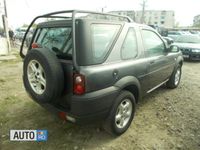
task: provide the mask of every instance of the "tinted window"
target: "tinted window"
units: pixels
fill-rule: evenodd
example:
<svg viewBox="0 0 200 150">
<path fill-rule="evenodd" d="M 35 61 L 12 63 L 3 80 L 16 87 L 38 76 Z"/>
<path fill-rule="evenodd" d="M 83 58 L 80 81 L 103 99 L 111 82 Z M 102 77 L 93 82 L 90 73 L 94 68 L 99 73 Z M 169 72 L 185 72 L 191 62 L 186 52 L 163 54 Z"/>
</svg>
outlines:
<svg viewBox="0 0 200 150">
<path fill-rule="evenodd" d="M 133 28 L 132 28 L 130 29 L 129 29 L 128 33 L 124 42 L 121 50 L 122 58 L 123 59 L 127 59 L 134 58 L 136 57 L 138 52 L 137 49 L 137 44 L 135 32 Z"/>
<path fill-rule="evenodd" d="M 155 32 L 148 30 L 144 30 L 142 31 L 144 46 L 146 51 L 149 56 L 162 54 L 164 52 L 165 48 L 164 44 L 162 40 L 160 38 Z"/>
<path fill-rule="evenodd" d="M 94 24 L 91 26 L 92 34 L 92 49 L 94 60 L 97 62 L 99 62 L 104 59 L 104 58 L 108 52 L 115 38 L 118 31 L 119 31 L 120 25 L 112 25 L 98 24 Z"/>
<path fill-rule="evenodd" d="M 41 32 L 37 35 L 39 36 L 37 39 L 36 43 L 41 47 L 47 48 L 54 51 L 55 52 L 57 56 L 64 57 L 72 54 L 72 43 L 71 28 L 67 27 L 58 27 L 56 28 L 43 28 L 40 30 L 38 31 Z"/>
</svg>

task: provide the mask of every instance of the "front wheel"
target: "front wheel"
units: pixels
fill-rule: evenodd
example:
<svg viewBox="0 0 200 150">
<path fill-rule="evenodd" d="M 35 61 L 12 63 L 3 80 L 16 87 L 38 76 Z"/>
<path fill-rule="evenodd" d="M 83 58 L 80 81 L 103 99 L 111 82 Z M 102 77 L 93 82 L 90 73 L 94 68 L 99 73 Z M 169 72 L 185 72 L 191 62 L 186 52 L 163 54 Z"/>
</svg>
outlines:
<svg viewBox="0 0 200 150">
<path fill-rule="evenodd" d="M 135 99 L 133 95 L 133 94 L 128 91 L 122 91 L 117 98 L 112 108 L 108 117 L 105 121 L 104 125 L 104 129 L 110 133 L 114 135 L 120 135 L 124 133 L 129 127 L 133 119 L 135 111 L 136 106 Z"/>
<path fill-rule="evenodd" d="M 172 89 L 177 87 L 179 85 L 181 77 L 182 72 L 181 67 L 182 66 L 178 65 L 172 74 L 168 82 L 167 81 L 167 86 L 168 88 L 172 88 Z"/>
</svg>

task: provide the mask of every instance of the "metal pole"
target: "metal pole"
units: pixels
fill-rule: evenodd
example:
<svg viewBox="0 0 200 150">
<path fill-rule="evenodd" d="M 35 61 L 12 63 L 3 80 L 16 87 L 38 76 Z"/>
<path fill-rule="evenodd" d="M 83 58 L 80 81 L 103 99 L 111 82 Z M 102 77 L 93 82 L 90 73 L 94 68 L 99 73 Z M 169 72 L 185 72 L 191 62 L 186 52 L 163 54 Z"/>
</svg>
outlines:
<svg viewBox="0 0 200 150">
<path fill-rule="evenodd" d="M 142 6 L 142 10 L 141 23 L 144 23 L 145 22 L 144 17 L 145 13 L 145 9 L 147 0 L 143 0 L 143 3 L 141 4 Z"/>
<path fill-rule="evenodd" d="M 9 36 L 9 35 L 8 31 L 9 33 L 8 23 L 7 17 L 8 17 L 7 13 L 7 9 L 6 0 L 4 0 L 4 7 L 5 15 L 2 16 L 3 20 L 4 29 L 6 38 L 7 39 L 7 43 L 8 47 L 7 45 L 8 49 L 8 52 L 10 52 L 11 48 Z"/>
<path fill-rule="evenodd" d="M 4 0 L 4 9 L 6 18 L 8 18 L 7 11 L 7 9 L 6 0 Z"/>
<path fill-rule="evenodd" d="M 7 48 L 8 52 L 9 53 L 11 49 L 11 47 L 9 37 L 9 33 L 7 32 L 9 32 L 7 19 L 5 15 L 2 15 L 3 23 L 5 34 L 7 42 L 7 46 L 8 50 Z"/>
</svg>

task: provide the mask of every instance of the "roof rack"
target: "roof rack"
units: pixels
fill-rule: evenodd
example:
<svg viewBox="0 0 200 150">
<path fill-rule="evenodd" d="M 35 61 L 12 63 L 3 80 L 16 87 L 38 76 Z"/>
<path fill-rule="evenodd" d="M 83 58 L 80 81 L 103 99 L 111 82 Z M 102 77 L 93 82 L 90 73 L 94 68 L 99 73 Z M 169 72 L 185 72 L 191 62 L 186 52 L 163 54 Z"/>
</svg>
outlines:
<svg viewBox="0 0 200 150">
<path fill-rule="evenodd" d="M 46 14 L 45 14 L 41 16 L 38 17 L 51 18 L 73 18 L 77 17 L 74 15 L 82 13 L 88 14 L 87 13 L 91 15 L 91 14 L 94 15 L 104 16 L 103 20 L 104 19 L 112 20 L 112 19 L 108 17 L 112 17 L 114 21 L 115 20 L 119 19 L 117 20 L 121 21 L 132 22 L 132 19 L 127 16 L 118 15 L 109 13 L 104 13 L 91 11 L 77 10 L 70 10 L 66 11 L 59 11 Z M 64 14 L 66 13 L 72 13 L 72 16 L 71 17 L 59 16 L 55 16 L 53 15 Z M 98 19 L 97 17 L 96 19 Z"/>
<path fill-rule="evenodd" d="M 75 15 L 80 14 L 90 14 L 84 18 L 91 18 L 98 19 L 111 20 L 128 22 L 132 22 L 132 18 L 131 20 L 128 16 L 114 15 L 116 14 L 105 13 L 89 11 L 77 10 L 68 10 L 66 11 L 59 11 L 46 14 L 39 16 L 35 17 L 28 27 L 26 32 L 23 38 L 22 43 L 20 49 L 20 55 L 23 59 L 25 57 L 25 53 L 24 55 L 23 52 L 24 43 L 26 39 L 26 37 L 30 29 L 37 19 L 44 18 L 56 18 L 71 19 L 72 21 L 72 29 L 73 37 L 72 35 L 73 45 L 73 49 L 74 55 L 73 53 L 73 58 L 76 59 L 75 55 L 76 53 L 74 52 L 76 48 L 75 41 L 75 19 L 79 18 Z M 62 14 L 68 14 L 72 15 L 70 17 Z M 31 47 L 31 45 L 29 45 L 29 50 Z M 74 63 L 76 64 L 76 60 Z M 33 42 L 32 40 L 31 43 Z"/>
</svg>

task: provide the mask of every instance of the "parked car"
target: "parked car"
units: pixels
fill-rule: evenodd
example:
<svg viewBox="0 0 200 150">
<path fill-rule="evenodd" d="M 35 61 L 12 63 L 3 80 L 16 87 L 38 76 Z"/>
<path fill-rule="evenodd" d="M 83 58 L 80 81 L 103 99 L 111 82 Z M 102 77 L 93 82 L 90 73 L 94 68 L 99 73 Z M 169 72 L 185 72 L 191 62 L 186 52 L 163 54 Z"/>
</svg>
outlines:
<svg viewBox="0 0 200 150">
<path fill-rule="evenodd" d="M 23 81 L 26 90 L 33 99 L 42 106 L 51 111 L 57 114 L 62 118 L 75 123 L 87 123 L 99 120 L 103 121 L 103 126 L 105 130 L 115 135 L 120 135 L 128 129 L 134 117 L 136 105 L 144 95 L 148 94 L 162 85 L 166 84 L 168 88 L 175 88 L 179 85 L 181 77 L 181 70 L 183 63 L 183 57 L 177 46 L 169 46 L 165 41 L 155 30 L 148 26 L 134 23 L 127 17 L 96 12 L 80 11 L 70 11 L 56 12 L 37 17 L 30 25 L 25 35 L 29 32 L 29 29 L 37 18 L 55 17 L 64 18 L 64 20 L 49 21 L 38 24 L 32 39 L 32 44 L 25 56 L 23 47 L 24 41 L 22 43 L 20 54 L 23 59 Z M 102 19 L 87 18 L 75 18 L 79 13 L 83 13 L 106 16 Z M 72 13 L 72 18 L 66 17 L 61 17 L 61 13 Z"/>
<path fill-rule="evenodd" d="M 181 35 L 190 35 L 193 34 L 189 31 L 180 31 L 181 33 Z"/>
<path fill-rule="evenodd" d="M 195 35 L 199 35 L 199 32 L 197 31 L 192 31 L 194 30 L 190 31 L 190 33 Z"/>
<path fill-rule="evenodd" d="M 23 37 L 24 37 L 25 31 L 15 31 L 15 39 L 22 41 Z"/>
<path fill-rule="evenodd" d="M 22 27 L 21 28 L 17 28 L 14 33 L 15 33 L 15 39 L 17 39 L 21 41 L 22 41 L 23 38 L 27 29 L 28 28 Z"/>
<path fill-rule="evenodd" d="M 174 40 L 179 36 L 184 34 L 180 31 L 168 31 L 168 35 L 166 35 Z"/>
<path fill-rule="evenodd" d="M 189 35 L 184 35 L 180 36 L 176 39 L 175 39 L 174 43 L 175 41 L 174 45 L 177 45 L 179 47 L 183 54 L 183 56 L 185 59 L 194 60 L 200 60 L 200 36 L 196 35 L 192 35 L 193 34 Z"/>
</svg>

